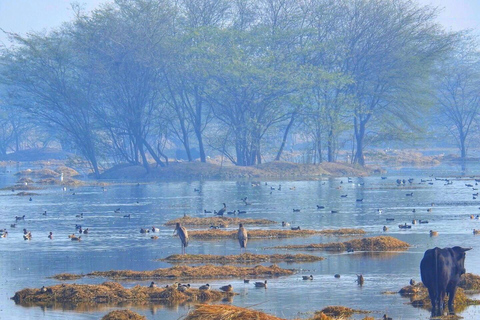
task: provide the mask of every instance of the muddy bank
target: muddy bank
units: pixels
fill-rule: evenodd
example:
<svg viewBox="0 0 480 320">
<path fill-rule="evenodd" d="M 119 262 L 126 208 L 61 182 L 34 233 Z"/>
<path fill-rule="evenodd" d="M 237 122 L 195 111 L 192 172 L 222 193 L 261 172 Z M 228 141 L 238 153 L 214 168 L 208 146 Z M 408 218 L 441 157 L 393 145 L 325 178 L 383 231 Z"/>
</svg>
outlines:
<svg viewBox="0 0 480 320">
<path fill-rule="evenodd" d="M 56 302 L 65 303 L 73 303 L 88 302 L 100 304 L 103 303 L 115 303 L 127 301 L 155 302 L 160 303 L 181 303 L 189 301 L 218 301 L 228 295 L 234 295 L 233 291 L 226 293 L 221 291 L 211 290 L 201 290 L 193 288 L 183 291 L 181 291 L 171 286 L 167 288 L 149 287 L 138 285 L 130 289 L 124 288 L 121 284 L 113 282 L 105 282 L 99 285 L 89 285 L 63 284 L 37 289 L 33 289 L 29 288 L 17 291 L 12 299 L 18 304 L 26 303 L 47 304 Z"/>
<path fill-rule="evenodd" d="M 367 238 L 357 239 L 344 242 L 300 245 L 278 246 L 274 248 L 291 249 L 316 250 L 339 251 L 395 251 L 408 249 L 411 246 L 405 242 L 389 236 L 379 236 Z"/>
<path fill-rule="evenodd" d="M 101 318 L 101 320 L 147 320 L 147 318 L 146 317 L 132 311 L 128 310 L 115 310 L 110 312 L 106 315 Z"/>
<path fill-rule="evenodd" d="M 137 280 L 156 279 L 169 279 L 173 280 L 182 279 L 205 279 L 226 278 L 261 277 L 270 277 L 286 275 L 291 275 L 295 272 L 290 269 L 285 269 L 281 268 L 276 265 L 266 266 L 260 265 L 253 267 L 220 266 L 208 265 L 202 266 L 177 266 L 170 268 L 163 268 L 150 271 L 136 271 L 126 270 L 94 272 L 89 273 L 82 276 L 93 277 L 104 277 L 112 279 L 133 279 Z M 61 278 L 57 278 L 57 275 L 52 277 L 59 280 L 70 274 L 60 274 Z"/>
<path fill-rule="evenodd" d="M 194 310 L 189 313 L 185 319 L 186 320 L 244 320 L 248 319 L 263 320 L 285 320 L 285 319 L 276 317 L 262 312 L 251 309 L 244 308 L 228 305 L 210 305 L 202 304 L 196 306 Z"/>
<path fill-rule="evenodd" d="M 192 255 L 188 254 L 184 255 L 172 255 L 160 260 L 172 263 L 181 263 L 185 262 L 192 263 L 214 263 L 218 264 L 239 263 L 249 263 L 270 262 L 274 263 L 283 262 L 311 262 L 324 260 L 324 258 L 318 256 L 302 254 L 278 254 L 266 255 L 245 253 L 240 255 L 229 255 L 225 256 L 221 255 Z"/>
<path fill-rule="evenodd" d="M 248 219 L 250 218 L 243 219 L 239 218 L 219 217 L 192 217 L 186 216 L 184 217 L 168 221 L 164 224 L 167 226 L 175 226 L 177 222 L 182 225 L 189 226 L 212 226 L 226 227 L 230 225 L 237 225 L 241 223 L 245 225 L 260 225 L 277 224 L 277 222 L 271 220 L 265 219 Z"/>
<path fill-rule="evenodd" d="M 326 230 L 259 230 L 256 229 L 252 230 L 248 230 L 248 238 L 251 239 L 278 238 L 305 237 L 313 235 L 362 235 L 366 233 L 364 230 L 358 229 L 348 229 Z M 236 230 L 229 230 L 210 229 L 208 230 L 201 230 L 189 231 L 189 236 L 193 239 L 202 239 L 206 240 L 213 239 L 222 239 L 226 238 L 237 239 L 238 231 Z"/>
</svg>

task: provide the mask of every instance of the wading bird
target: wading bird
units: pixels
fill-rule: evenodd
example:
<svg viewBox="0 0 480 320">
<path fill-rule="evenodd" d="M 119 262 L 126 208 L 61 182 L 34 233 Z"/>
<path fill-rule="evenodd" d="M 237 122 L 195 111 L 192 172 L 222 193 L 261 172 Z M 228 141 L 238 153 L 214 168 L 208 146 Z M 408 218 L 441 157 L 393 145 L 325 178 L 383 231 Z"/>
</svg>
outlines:
<svg viewBox="0 0 480 320">
<path fill-rule="evenodd" d="M 174 231 L 174 236 L 176 233 L 179 237 L 181 241 L 182 245 L 182 254 L 185 254 L 185 249 L 188 245 L 189 238 L 188 235 L 186 228 L 181 226 L 180 223 L 176 223 L 176 227 Z"/>
<path fill-rule="evenodd" d="M 248 235 L 246 229 L 242 226 L 244 225 L 240 223 L 239 225 L 238 234 L 238 239 L 240 246 L 242 252 L 242 248 L 246 249 L 248 239 Z"/>
</svg>

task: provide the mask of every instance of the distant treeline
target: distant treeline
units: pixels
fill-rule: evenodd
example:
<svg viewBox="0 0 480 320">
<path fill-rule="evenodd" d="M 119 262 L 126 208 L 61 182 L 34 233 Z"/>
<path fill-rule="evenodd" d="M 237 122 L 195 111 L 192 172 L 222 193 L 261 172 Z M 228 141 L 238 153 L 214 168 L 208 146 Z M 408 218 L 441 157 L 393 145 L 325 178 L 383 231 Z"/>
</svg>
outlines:
<svg viewBox="0 0 480 320">
<path fill-rule="evenodd" d="M 73 6 L 75 19 L 48 33 L 11 34 L 12 46 L 0 48 L 0 153 L 18 149 L 23 140 L 46 143 L 52 138 L 84 155 L 98 176 L 100 163 L 106 159 L 144 165 L 149 170 L 147 158 L 162 166 L 169 164 L 165 152 L 175 140 L 182 145 L 189 160 L 193 160 L 191 150 L 198 149 L 200 160 L 206 161 L 206 152 L 219 152 L 238 166 L 256 165 L 266 158 L 280 160 L 289 138 L 293 135 L 311 145 L 313 162 L 335 161 L 339 150 L 348 140 L 352 163 L 365 164 L 364 151 L 366 146 L 397 141 L 412 141 L 428 134 L 435 139 L 445 139 L 449 133 L 465 158 L 469 139 L 476 131 L 479 100 L 479 61 L 476 40 L 469 32 L 447 32 L 435 22 L 438 11 L 435 7 L 420 6 L 409 0 L 130 0 L 116 0 L 86 14 L 81 7 Z"/>
</svg>

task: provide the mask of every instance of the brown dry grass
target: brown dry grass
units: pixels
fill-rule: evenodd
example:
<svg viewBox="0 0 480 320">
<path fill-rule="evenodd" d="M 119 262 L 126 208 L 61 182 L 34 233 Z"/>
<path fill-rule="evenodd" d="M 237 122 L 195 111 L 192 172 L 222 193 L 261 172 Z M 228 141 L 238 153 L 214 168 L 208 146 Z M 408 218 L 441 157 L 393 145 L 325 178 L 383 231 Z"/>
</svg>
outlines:
<svg viewBox="0 0 480 320">
<path fill-rule="evenodd" d="M 15 174 L 15 175 L 20 176 L 24 176 L 40 178 L 57 178 L 61 175 L 60 174 L 50 169 L 40 169 L 36 170 L 28 169 L 27 170 L 23 170 L 16 173 Z"/>
<path fill-rule="evenodd" d="M 239 255 L 229 255 L 225 256 L 221 255 L 193 255 L 189 254 L 185 255 L 172 255 L 160 260 L 172 263 L 186 262 L 193 263 L 215 263 L 219 264 L 238 263 L 247 263 L 270 262 L 274 263 L 281 262 L 311 262 L 324 260 L 324 258 L 318 256 L 302 254 L 278 254 L 266 255 L 246 253 Z"/>
<path fill-rule="evenodd" d="M 59 280 L 74 280 L 79 279 L 83 277 L 83 275 L 73 274 L 65 273 L 61 273 L 63 274 L 57 274 L 50 278 L 53 278 Z"/>
<path fill-rule="evenodd" d="M 192 217 L 186 216 L 178 219 L 171 220 L 165 223 L 166 226 L 176 225 L 178 223 L 188 226 L 212 226 L 210 225 L 220 226 L 237 225 L 241 223 L 245 225 L 257 225 L 272 224 L 276 224 L 277 222 L 271 220 L 263 219 L 243 219 L 239 218 L 219 217 Z"/>
<path fill-rule="evenodd" d="M 134 279 L 138 280 L 153 279 L 203 279 L 226 278 L 236 277 L 240 278 L 247 277 L 267 277 L 287 275 L 292 275 L 294 270 L 280 268 L 277 265 L 265 266 L 260 265 L 253 267 L 219 266 L 207 265 L 201 266 L 177 266 L 170 268 L 163 268 L 150 271 L 137 271 L 125 270 L 99 271 L 86 274 L 85 276 L 94 277 L 105 277 L 113 279 Z M 57 275 L 53 277 L 56 279 Z"/>
<path fill-rule="evenodd" d="M 471 273 L 467 273 L 462 276 L 462 277 L 459 283 L 459 287 L 463 288 L 464 290 L 479 291 L 480 291 L 480 276 Z"/>
<path fill-rule="evenodd" d="M 194 310 L 189 313 L 185 319 L 186 320 L 244 320 L 248 319 L 257 320 L 285 320 L 280 318 L 255 310 L 228 305 L 208 305 L 202 304 L 196 306 Z"/>
<path fill-rule="evenodd" d="M 407 286 L 402 288 L 399 292 L 402 296 L 409 297 L 411 304 L 415 307 L 420 307 L 426 309 L 431 309 L 431 302 L 426 288 L 422 283 L 418 283 L 413 286 Z M 458 287 L 456 292 L 455 299 L 454 303 L 455 311 L 459 312 L 463 310 L 470 305 L 476 305 L 480 304 L 480 300 L 476 300 L 468 298 L 465 293 L 464 288 Z M 446 301 L 448 301 L 448 297 L 446 295 Z"/>
<path fill-rule="evenodd" d="M 259 230 L 256 229 L 252 230 L 248 230 L 248 239 L 278 238 L 304 237 L 314 235 L 361 235 L 365 234 L 365 231 L 360 229 L 348 229 L 326 230 Z M 227 238 L 236 239 L 238 234 L 238 230 L 228 230 L 211 229 L 207 230 L 197 230 L 188 232 L 190 237 L 196 239 L 201 239 L 206 240 Z"/>
<path fill-rule="evenodd" d="M 63 173 L 64 175 L 64 177 L 72 177 L 81 175 L 79 173 L 79 172 L 72 168 L 65 166 L 60 166 L 53 170 L 59 174 Z"/>
<path fill-rule="evenodd" d="M 21 192 L 19 192 L 15 195 L 20 196 L 35 196 L 40 194 L 32 192 L 27 192 L 23 191 Z"/>
<path fill-rule="evenodd" d="M 318 312 L 315 313 L 318 314 L 324 314 L 330 317 L 335 318 L 347 318 L 351 317 L 354 313 L 369 313 L 368 311 L 358 310 L 357 310 L 342 306 L 328 306 Z"/>
<path fill-rule="evenodd" d="M 115 310 L 110 312 L 106 315 L 101 318 L 101 320 L 147 320 L 147 318 L 146 317 L 132 311 L 128 310 Z"/>
<path fill-rule="evenodd" d="M 232 292 L 226 293 L 221 291 L 211 290 L 206 291 L 192 288 L 182 292 L 172 287 L 166 288 L 151 288 L 138 285 L 130 289 L 124 288 L 121 284 L 113 282 L 105 282 L 99 285 L 91 285 L 63 284 L 51 286 L 46 288 L 46 292 L 41 292 L 41 289 L 24 289 L 15 293 L 15 295 L 12 299 L 17 303 L 29 302 L 32 303 L 51 303 L 56 302 L 77 303 L 84 302 L 107 303 L 116 303 L 126 301 L 144 301 L 164 303 L 180 303 L 188 301 L 217 301 L 227 296 L 236 295 Z"/>
<path fill-rule="evenodd" d="M 391 251 L 406 250 L 411 246 L 405 242 L 389 236 L 378 236 L 368 238 L 356 239 L 344 242 L 329 243 L 323 244 L 294 245 L 284 246 L 279 246 L 274 248 L 294 249 L 315 250 L 320 250 L 343 251 L 351 249 L 358 251 Z"/>
<path fill-rule="evenodd" d="M 37 181 L 38 184 L 47 185 L 59 185 L 74 186 L 78 186 L 86 184 L 82 181 L 66 177 L 62 182 L 60 179 L 56 178 L 49 178 L 41 179 Z"/>
</svg>

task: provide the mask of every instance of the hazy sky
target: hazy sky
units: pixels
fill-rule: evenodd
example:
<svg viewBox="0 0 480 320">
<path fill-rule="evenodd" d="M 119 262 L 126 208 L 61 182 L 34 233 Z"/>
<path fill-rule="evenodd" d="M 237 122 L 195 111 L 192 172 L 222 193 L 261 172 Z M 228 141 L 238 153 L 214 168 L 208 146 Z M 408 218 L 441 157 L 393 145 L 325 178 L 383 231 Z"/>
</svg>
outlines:
<svg viewBox="0 0 480 320">
<path fill-rule="evenodd" d="M 73 0 L 0 0 L 0 28 L 6 31 L 14 32 L 24 34 L 29 31 L 37 31 L 59 26 L 62 22 L 71 20 L 73 16 L 70 4 Z M 444 8 L 439 17 L 439 22 L 445 26 L 447 30 L 476 29 L 476 33 L 480 34 L 480 0 L 415 0 L 422 4 L 431 4 L 439 7 Z M 86 9 L 91 10 L 95 8 L 100 4 L 109 0 L 78 0 L 77 2 L 85 5 Z M 0 44 L 8 45 L 7 37 L 0 31 Z"/>
</svg>

